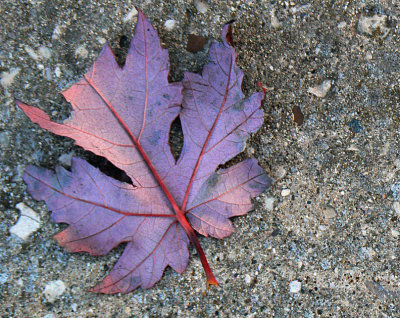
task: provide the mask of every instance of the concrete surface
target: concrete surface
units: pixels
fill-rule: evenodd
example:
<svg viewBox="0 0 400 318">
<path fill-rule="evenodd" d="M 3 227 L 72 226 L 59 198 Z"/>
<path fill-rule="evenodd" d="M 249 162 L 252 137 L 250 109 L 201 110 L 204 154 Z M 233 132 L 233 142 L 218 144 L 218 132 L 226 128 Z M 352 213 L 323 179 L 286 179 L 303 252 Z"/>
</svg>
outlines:
<svg viewBox="0 0 400 318">
<path fill-rule="evenodd" d="M 399 2 L 390 0 L 374 1 L 193 1 L 124 1 L 2 0 L 0 4 L 0 146 L 0 317 L 353 317 L 400 317 L 399 302 L 400 174 L 399 131 L 400 71 Z M 265 104 L 265 125 L 249 142 L 244 156 L 255 156 L 277 181 L 272 188 L 255 200 L 255 210 L 248 215 L 234 220 L 238 232 L 224 240 L 200 239 L 221 286 L 205 293 L 204 277 L 199 258 L 193 252 L 189 266 L 183 276 L 167 269 L 162 280 L 151 290 L 139 289 L 126 295 L 96 295 L 86 291 L 102 278 L 117 260 L 122 247 L 103 257 L 67 253 L 51 237 L 66 226 L 52 224 L 43 202 L 36 202 L 27 193 L 21 177 L 24 166 L 31 163 L 50 168 L 61 162 L 68 162 L 68 153 L 96 160 L 68 140 L 42 130 L 30 122 L 14 105 L 13 96 L 40 107 L 56 119 L 67 118 L 71 109 L 58 92 L 78 80 L 95 59 L 105 41 L 109 42 L 122 62 L 136 22 L 134 4 L 143 10 L 159 32 L 163 44 L 169 50 L 172 66 L 171 81 L 180 80 L 184 71 L 200 71 L 206 60 L 206 49 L 194 54 L 185 50 L 189 34 L 201 35 L 210 40 L 217 39 L 224 23 L 236 18 L 234 34 L 239 56 L 238 61 L 245 74 L 244 88 L 247 94 L 257 90 L 256 82 L 260 81 L 269 89 Z M 26 241 L 21 241 L 9 232 L 20 216 L 17 206 L 21 201 L 41 215 L 41 228 Z M 300 125 L 298 108 L 291 110 L 299 106 L 305 121 Z M 51 302 L 46 297 L 50 291 L 55 295 Z"/>
</svg>

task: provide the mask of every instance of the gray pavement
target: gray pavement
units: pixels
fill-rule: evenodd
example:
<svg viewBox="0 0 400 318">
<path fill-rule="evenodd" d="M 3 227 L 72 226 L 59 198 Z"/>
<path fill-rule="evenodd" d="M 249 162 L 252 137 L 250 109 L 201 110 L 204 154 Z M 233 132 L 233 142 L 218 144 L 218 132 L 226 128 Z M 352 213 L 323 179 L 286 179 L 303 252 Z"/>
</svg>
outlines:
<svg viewBox="0 0 400 318">
<path fill-rule="evenodd" d="M 336 317 L 399 317 L 400 161 L 399 143 L 400 121 L 400 54 L 399 19 L 400 5 L 398 1 L 207 1 L 122 1 L 2 0 L 0 7 L 0 317 Z M 233 221 L 238 231 L 225 240 L 201 238 L 201 242 L 221 286 L 205 293 L 205 280 L 199 259 L 193 249 L 188 268 L 182 276 L 167 268 L 161 281 L 148 291 L 140 289 L 125 295 L 96 295 L 86 291 L 105 276 L 122 251 L 121 247 L 102 257 L 68 253 L 51 238 L 66 226 L 53 224 L 43 202 L 36 202 L 29 195 L 21 178 L 24 166 L 30 163 L 53 169 L 60 162 L 67 166 L 71 154 L 92 160 L 97 160 L 67 139 L 53 135 L 32 124 L 14 104 L 14 97 L 43 109 L 55 119 L 67 119 L 71 108 L 58 93 L 79 79 L 95 59 L 107 40 L 122 64 L 136 22 L 134 5 L 143 10 L 158 31 L 164 47 L 170 52 L 172 82 L 182 79 L 184 71 L 200 71 L 207 59 L 206 52 L 210 41 L 218 40 L 222 26 L 232 19 L 236 20 L 234 32 L 239 64 L 245 74 L 244 88 L 247 95 L 256 90 L 259 80 L 268 89 L 264 105 L 265 125 L 249 141 L 243 157 L 254 156 L 276 181 L 271 189 L 254 200 L 254 211 Z M 11 229 L 28 205 L 40 218 L 40 228 L 25 240 L 18 239 Z M 203 51 L 192 53 L 185 50 L 189 34 L 203 35 L 208 41 Z"/>
</svg>

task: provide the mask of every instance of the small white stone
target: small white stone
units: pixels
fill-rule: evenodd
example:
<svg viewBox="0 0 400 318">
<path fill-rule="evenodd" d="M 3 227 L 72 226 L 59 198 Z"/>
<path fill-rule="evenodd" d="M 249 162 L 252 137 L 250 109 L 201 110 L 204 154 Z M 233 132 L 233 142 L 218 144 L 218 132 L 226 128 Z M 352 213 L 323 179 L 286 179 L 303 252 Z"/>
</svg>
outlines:
<svg viewBox="0 0 400 318">
<path fill-rule="evenodd" d="M 37 51 L 41 58 L 46 60 L 50 58 L 52 54 L 52 50 L 45 46 L 40 46 L 42 47 L 39 47 Z"/>
<path fill-rule="evenodd" d="M 248 285 L 252 284 L 251 283 L 251 276 L 248 274 L 246 274 L 245 277 L 245 283 Z"/>
<path fill-rule="evenodd" d="M 35 60 L 35 61 L 39 59 L 39 55 L 36 53 L 34 49 L 29 46 L 25 46 L 25 50 L 31 58 Z"/>
<path fill-rule="evenodd" d="M 291 281 L 289 285 L 290 289 L 290 293 L 297 293 L 301 291 L 301 282 L 297 281 Z"/>
<path fill-rule="evenodd" d="M 349 144 L 351 145 L 347 148 L 346 149 L 346 150 L 351 151 L 359 152 L 360 151 L 358 147 L 354 144 Z"/>
<path fill-rule="evenodd" d="M 377 15 L 377 14 L 373 16 L 361 16 L 358 22 L 358 30 L 364 33 L 366 33 L 370 35 L 373 35 L 376 30 L 377 30 L 384 35 L 386 35 L 389 31 L 389 30 L 386 25 L 387 16 L 383 15 Z"/>
<path fill-rule="evenodd" d="M 338 25 L 337 27 L 340 29 L 344 29 L 342 28 L 346 27 L 347 23 L 345 21 L 341 21 Z"/>
<path fill-rule="evenodd" d="M 318 229 L 321 231 L 325 231 L 328 227 L 325 225 L 319 225 Z"/>
<path fill-rule="evenodd" d="M 102 45 L 106 43 L 107 41 L 105 38 L 101 37 L 96 37 L 97 41 Z"/>
<path fill-rule="evenodd" d="M 2 72 L 0 75 L 0 83 L 5 89 L 13 83 L 15 77 L 19 74 L 20 70 L 19 68 L 11 68 L 9 72 Z"/>
<path fill-rule="evenodd" d="M 274 173 L 274 177 L 278 180 L 284 178 L 287 173 L 287 170 L 282 166 L 278 166 L 277 168 L 276 166 Z"/>
<path fill-rule="evenodd" d="M 361 247 L 359 251 L 359 255 L 364 258 L 367 259 L 372 259 L 376 254 L 376 252 L 370 247 Z"/>
<path fill-rule="evenodd" d="M 57 40 L 61 35 L 65 26 L 56 25 L 56 26 L 53 31 L 52 36 L 52 40 Z"/>
<path fill-rule="evenodd" d="M 326 207 L 323 211 L 323 213 L 326 219 L 332 219 L 336 217 L 336 210 L 332 207 L 328 207 L 330 206 Z"/>
<path fill-rule="evenodd" d="M 17 236 L 24 241 L 28 239 L 29 236 L 40 228 L 40 216 L 32 209 L 21 202 L 16 205 L 16 208 L 20 210 L 21 215 L 16 224 L 10 228 L 10 233 Z"/>
<path fill-rule="evenodd" d="M 400 215 L 400 203 L 399 201 L 395 201 L 393 204 L 393 208 L 395 212 L 399 217 Z"/>
<path fill-rule="evenodd" d="M 65 167 L 70 167 L 71 165 L 72 158 L 73 154 L 73 152 L 71 152 L 67 154 L 62 154 L 58 159 L 59 162 Z"/>
<path fill-rule="evenodd" d="M 7 274 L 8 273 L 0 273 L 0 285 L 4 284 L 5 283 L 9 280 L 9 278 Z"/>
<path fill-rule="evenodd" d="M 274 8 L 271 12 L 271 26 L 276 29 L 281 28 L 282 26 L 282 24 L 276 16 L 276 14 L 275 16 L 276 11 Z"/>
<path fill-rule="evenodd" d="M 88 53 L 88 52 L 84 45 L 80 45 L 82 46 L 77 47 L 75 51 L 75 56 L 78 57 L 84 58 L 87 57 Z"/>
<path fill-rule="evenodd" d="M 386 156 L 388 153 L 391 147 L 389 146 L 391 146 L 390 142 L 386 142 L 381 150 L 379 154 L 381 156 Z"/>
<path fill-rule="evenodd" d="M 167 31 L 172 31 L 176 26 L 176 21 L 172 19 L 168 19 L 170 20 L 165 21 L 164 26 Z"/>
<path fill-rule="evenodd" d="M 36 61 L 42 60 L 46 60 L 50 58 L 52 54 L 52 50 L 49 48 L 45 46 L 42 46 L 35 50 L 29 46 L 25 46 L 25 50 L 29 55 L 30 57 Z"/>
<path fill-rule="evenodd" d="M 291 189 L 283 189 L 281 192 L 282 197 L 285 197 L 289 195 L 291 191 L 289 190 Z"/>
<path fill-rule="evenodd" d="M 308 88 L 308 92 L 320 98 L 324 98 L 326 96 L 330 89 L 332 84 L 331 80 L 326 80 L 320 85 Z"/>
<path fill-rule="evenodd" d="M 59 66 L 56 66 L 55 70 L 54 71 L 54 72 L 56 76 L 56 77 L 60 77 L 61 75 L 61 70 Z"/>
<path fill-rule="evenodd" d="M 59 280 L 55 280 L 57 281 L 50 281 L 45 287 L 44 294 L 48 302 L 53 303 L 57 298 L 63 294 L 66 288 L 66 287 L 63 281 Z"/>
<path fill-rule="evenodd" d="M 70 306 L 73 311 L 76 312 L 78 308 L 78 305 L 76 303 L 72 303 L 74 304 L 70 304 L 72 305 Z"/>
<path fill-rule="evenodd" d="M 394 229 L 391 229 L 391 232 L 392 236 L 397 237 L 400 235 L 400 232 Z"/>
<path fill-rule="evenodd" d="M 274 207 L 274 204 L 275 198 L 271 197 L 266 197 L 264 201 L 264 206 L 267 210 L 272 211 Z"/>
<path fill-rule="evenodd" d="M 208 4 L 199 0 L 194 0 L 194 4 L 197 10 L 198 11 L 203 14 L 205 14 L 209 8 Z"/>
<path fill-rule="evenodd" d="M 127 13 L 123 19 L 124 24 L 125 23 L 131 20 L 136 16 L 138 15 L 138 12 L 136 8 L 134 7 L 133 6 L 132 10 L 131 10 Z"/>
</svg>

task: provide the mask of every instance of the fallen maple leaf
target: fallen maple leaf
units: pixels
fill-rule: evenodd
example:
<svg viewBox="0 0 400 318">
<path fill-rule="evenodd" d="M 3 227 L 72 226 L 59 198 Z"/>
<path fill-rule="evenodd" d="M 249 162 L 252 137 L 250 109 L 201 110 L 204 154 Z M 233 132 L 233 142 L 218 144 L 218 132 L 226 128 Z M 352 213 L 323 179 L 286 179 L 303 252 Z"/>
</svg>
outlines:
<svg viewBox="0 0 400 318">
<path fill-rule="evenodd" d="M 71 118 L 62 123 L 53 122 L 44 111 L 17 101 L 18 105 L 32 121 L 56 134 L 72 138 L 84 148 L 106 158 L 132 178 L 133 185 L 118 181 L 104 174 L 82 159 L 73 158 L 71 172 L 59 166 L 55 171 L 28 165 L 23 177 L 28 186 L 28 192 L 37 200 L 45 200 L 54 222 L 70 224 L 68 228 L 56 235 L 55 239 L 70 252 L 87 252 L 93 255 L 104 255 L 121 243 L 127 242 L 124 252 L 106 278 L 90 291 L 105 293 L 130 292 L 138 287 L 149 288 L 159 280 L 168 265 L 181 274 L 185 270 L 189 257 L 188 248 L 189 240 L 193 243 L 199 255 L 207 277 L 207 285 L 219 285 L 211 270 L 194 230 L 206 236 L 223 238 L 235 231 L 229 218 L 247 213 L 252 207 L 251 199 L 262 192 L 271 184 L 271 180 L 254 159 L 248 159 L 227 169 L 217 169 L 244 149 L 246 139 L 262 125 L 263 113 L 260 108 L 264 92 L 255 93 L 246 100 L 241 90 L 243 74 L 235 63 L 236 55 L 231 43 L 231 25 L 226 25 L 222 32 L 223 43 L 212 43 L 209 54 L 210 61 L 204 68 L 202 75 L 186 73 L 182 83 L 168 83 L 169 64 L 167 51 L 161 48 L 157 34 L 141 11 L 124 68 L 119 67 L 109 46 L 105 46 L 100 56 L 80 81 L 62 93 L 74 108 Z M 180 115 L 184 137 L 183 149 L 176 163 L 173 157 L 168 142 L 171 122 Z"/>
</svg>

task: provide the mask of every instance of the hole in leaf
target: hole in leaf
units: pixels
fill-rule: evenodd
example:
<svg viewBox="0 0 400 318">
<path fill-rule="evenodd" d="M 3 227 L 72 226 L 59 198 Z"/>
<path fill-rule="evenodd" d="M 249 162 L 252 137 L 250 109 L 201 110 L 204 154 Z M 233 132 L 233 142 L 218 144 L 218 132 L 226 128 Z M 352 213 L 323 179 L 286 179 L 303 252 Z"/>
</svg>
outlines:
<svg viewBox="0 0 400 318">
<path fill-rule="evenodd" d="M 130 44 L 129 38 L 125 35 L 121 35 L 118 40 L 118 47 L 113 49 L 114 55 L 115 53 L 116 60 L 120 67 L 123 67 L 125 63 L 126 57 L 127 56 Z"/>
<path fill-rule="evenodd" d="M 105 158 L 100 156 L 98 156 L 92 153 L 88 153 L 88 162 L 99 169 L 102 172 L 108 176 L 113 178 L 119 181 L 127 183 L 133 185 L 133 183 L 129 176 L 122 170 L 117 167 Z"/>
<path fill-rule="evenodd" d="M 120 36 L 119 40 L 119 44 L 120 48 L 127 48 L 125 49 L 129 48 L 129 40 L 127 36 L 125 35 L 121 35 L 123 36 Z"/>
<path fill-rule="evenodd" d="M 217 170 L 224 169 L 226 169 L 233 166 L 234 165 L 246 159 L 247 158 L 244 152 L 242 152 L 240 153 L 231 159 L 229 160 L 225 163 L 218 166 Z"/>
<path fill-rule="evenodd" d="M 172 123 L 171 126 L 169 137 L 169 142 L 171 151 L 173 156 L 176 162 L 179 159 L 183 146 L 184 139 L 182 127 L 179 115 Z"/>
</svg>

